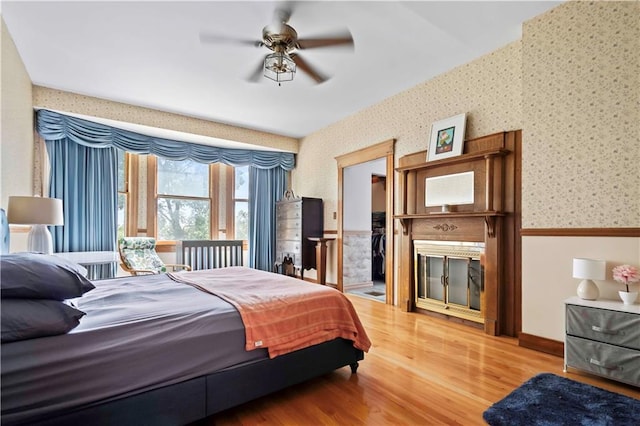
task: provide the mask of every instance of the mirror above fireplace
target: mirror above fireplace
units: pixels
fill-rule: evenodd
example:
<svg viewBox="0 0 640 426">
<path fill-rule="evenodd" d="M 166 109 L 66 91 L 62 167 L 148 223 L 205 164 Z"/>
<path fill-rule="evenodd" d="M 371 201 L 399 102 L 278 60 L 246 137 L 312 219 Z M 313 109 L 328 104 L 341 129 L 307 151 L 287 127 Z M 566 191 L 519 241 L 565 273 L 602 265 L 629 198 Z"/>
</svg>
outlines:
<svg viewBox="0 0 640 426">
<path fill-rule="evenodd" d="M 474 170 L 468 172 L 458 173 L 425 178 L 425 207 L 438 206 L 462 205 L 474 203 Z"/>
</svg>

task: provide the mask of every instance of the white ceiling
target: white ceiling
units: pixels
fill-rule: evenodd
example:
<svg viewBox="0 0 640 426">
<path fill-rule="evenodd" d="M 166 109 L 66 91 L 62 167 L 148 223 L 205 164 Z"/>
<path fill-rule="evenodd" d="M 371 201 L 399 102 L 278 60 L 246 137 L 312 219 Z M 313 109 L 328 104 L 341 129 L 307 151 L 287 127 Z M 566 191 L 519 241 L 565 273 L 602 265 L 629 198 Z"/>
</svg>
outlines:
<svg viewBox="0 0 640 426">
<path fill-rule="evenodd" d="M 247 78 L 269 50 L 248 45 L 201 43 L 200 34 L 224 34 L 232 38 L 260 40 L 263 27 L 271 22 L 278 2 L 212 1 L 125 1 L 115 2 L 83 1 L 23 1 L 1 1 L 1 12 L 33 83 L 52 88 L 294 137 L 302 137 L 457 66 L 464 64 L 520 38 L 521 23 L 561 3 L 542 1 L 483 2 L 443 1 L 303 1 L 294 3 L 290 23 L 302 38 L 320 37 L 347 27 L 354 39 L 354 49 L 339 47 L 311 49 L 298 51 L 305 60 L 333 78 L 318 85 L 299 70 L 294 81 L 280 85 L 262 77 L 258 83 L 247 82 Z"/>
</svg>

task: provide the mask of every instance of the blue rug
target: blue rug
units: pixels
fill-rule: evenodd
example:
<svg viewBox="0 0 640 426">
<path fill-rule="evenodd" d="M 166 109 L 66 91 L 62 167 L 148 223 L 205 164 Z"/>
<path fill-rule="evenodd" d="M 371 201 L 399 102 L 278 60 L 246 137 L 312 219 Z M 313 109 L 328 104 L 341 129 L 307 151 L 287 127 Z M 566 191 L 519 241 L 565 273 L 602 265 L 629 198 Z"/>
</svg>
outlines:
<svg viewBox="0 0 640 426">
<path fill-rule="evenodd" d="M 635 399 L 549 373 L 543 373 L 532 378 L 513 391 L 503 399 L 490 407 L 483 414 L 484 419 L 490 426 L 516 426 L 533 425 L 540 426 L 569 425 L 596 426 L 636 426 L 640 425 L 640 400 Z"/>
</svg>

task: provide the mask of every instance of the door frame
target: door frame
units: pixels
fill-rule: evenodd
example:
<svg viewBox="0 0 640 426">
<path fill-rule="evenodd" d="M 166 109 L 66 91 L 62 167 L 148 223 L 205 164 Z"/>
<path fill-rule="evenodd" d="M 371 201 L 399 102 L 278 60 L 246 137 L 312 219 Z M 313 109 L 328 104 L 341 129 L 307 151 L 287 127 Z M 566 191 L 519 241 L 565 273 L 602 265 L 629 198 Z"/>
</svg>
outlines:
<svg viewBox="0 0 640 426">
<path fill-rule="evenodd" d="M 385 237 L 386 244 L 385 249 L 385 285 L 386 289 L 385 294 L 386 304 L 393 304 L 394 298 L 394 234 L 394 222 L 393 218 L 394 210 L 394 150 L 395 139 L 391 139 L 350 153 L 335 157 L 338 169 L 337 228 L 337 287 L 339 291 L 344 292 L 343 279 L 343 233 L 344 205 L 343 201 L 344 189 L 344 168 L 382 158 L 386 158 L 386 196 Z"/>
</svg>

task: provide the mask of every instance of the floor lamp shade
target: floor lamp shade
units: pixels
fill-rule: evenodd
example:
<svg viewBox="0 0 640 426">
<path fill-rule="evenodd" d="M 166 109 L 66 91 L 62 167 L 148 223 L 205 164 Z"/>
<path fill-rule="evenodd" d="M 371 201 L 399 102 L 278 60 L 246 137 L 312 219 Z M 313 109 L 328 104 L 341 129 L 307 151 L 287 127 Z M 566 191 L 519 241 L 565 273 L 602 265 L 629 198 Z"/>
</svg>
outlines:
<svg viewBox="0 0 640 426">
<path fill-rule="evenodd" d="M 580 258 L 573 258 L 573 277 L 577 279 L 582 279 L 577 289 L 577 293 L 580 298 L 588 300 L 594 300 L 598 298 L 599 294 L 599 289 L 593 280 L 604 280 L 606 277 L 606 262 L 603 260 L 599 260 Z"/>
<path fill-rule="evenodd" d="M 7 216 L 9 223 L 13 224 L 28 225 L 32 225 L 31 230 L 28 235 L 28 251 L 39 252 L 49 254 L 53 253 L 52 238 L 50 233 L 46 226 L 51 225 L 55 226 L 64 224 L 63 209 L 62 200 L 53 198 L 21 196 L 11 196 L 9 199 Z"/>
</svg>

